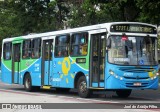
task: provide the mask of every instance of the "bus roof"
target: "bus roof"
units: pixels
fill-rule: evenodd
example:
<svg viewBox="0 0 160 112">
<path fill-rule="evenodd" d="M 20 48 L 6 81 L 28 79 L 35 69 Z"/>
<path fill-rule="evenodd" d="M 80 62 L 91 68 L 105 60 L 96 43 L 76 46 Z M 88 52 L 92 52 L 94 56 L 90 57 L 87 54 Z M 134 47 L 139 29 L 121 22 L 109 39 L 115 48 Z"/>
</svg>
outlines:
<svg viewBox="0 0 160 112">
<path fill-rule="evenodd" d="M 157 28 L 155 25 L 145 23 L 137 22 L 109 22 L 111 23 L 106 23 L 94 25 L 87 26 L 75 28 L 69 29 L 64 30 L 54 31 L 43 33 L 34 34 L 21 36 L 16 37 L 8 38 L 3 39 L 3 42 L 11 41 L 17 38 L 18 40 L 18 38 L 22 38 L 26 39 L 31 38 L 46 37 L 58 35 L 65 34 L 73 33 L 78 32 L 83 32 L 93 30 L 100 29 L 104 29 L 106 28 L 109 33 L 110 31 L 110 26 L 116 24 L 135 24 L 146 25 Z"/>
</svg>

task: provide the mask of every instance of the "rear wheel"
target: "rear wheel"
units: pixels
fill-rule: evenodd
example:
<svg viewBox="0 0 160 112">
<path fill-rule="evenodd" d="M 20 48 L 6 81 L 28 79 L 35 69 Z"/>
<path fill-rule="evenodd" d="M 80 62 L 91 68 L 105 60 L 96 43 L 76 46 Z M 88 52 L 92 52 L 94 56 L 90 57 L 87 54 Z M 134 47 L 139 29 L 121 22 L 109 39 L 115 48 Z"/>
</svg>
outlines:
<svg viewBox="0 0 160 112">
<path fill-rule="evenodd" d="M 40 88 L 39 86 L 32 86 L 32 82 L 31 78 L 29 74 L 28 73 L 25 77 L 24 82 L 24 86 L 25 90 L 29 92 L 33 91 L 37 91 L 41 89 Z"/>
<path fill-rule="evenodd" d="M 80 97 L 85 98 L 90 97 L 91 93 L 91 90 L 88 89 L 87 86 L 86 78 L 83 76 L 79 78 L 78 83 L 78 93 Z"/>
<path fill-rule="evenodd" d="M 131 89 L 127 89 L 125 90 L 117 90 L 116 93 L 119 97 L 124 98 L 126 98 L 130 96 L 132 90 Z"/>
<path fill-rule="evenodd" d="M 28 73 L 25 77 L 24 82 L 24 86 L 25 90 L 30 92 L 31 90 L 32 92 L 32 83 L 31 78 L 29 74 Z"/>
</svg>

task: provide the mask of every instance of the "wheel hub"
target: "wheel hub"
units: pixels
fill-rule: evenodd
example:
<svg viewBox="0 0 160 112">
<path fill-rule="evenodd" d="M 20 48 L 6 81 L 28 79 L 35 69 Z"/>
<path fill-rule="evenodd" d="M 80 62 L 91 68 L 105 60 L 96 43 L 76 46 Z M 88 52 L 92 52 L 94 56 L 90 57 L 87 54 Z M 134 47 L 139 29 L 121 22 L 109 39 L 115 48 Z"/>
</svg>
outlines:
<svg viewBox="0 0 160 112">
<path fill-rule="evenodd" d="M 80 91 L 81 93 L 85 93 L 87 91 L 86 82 L 84 80 L 82 83 L 81 81 L 80 87 Z"/>
<path fill-rule="evenodd" d="M 30 82 L 30 81 L 31 80 L 27 79 L 25 84 L 27 89 L 28 87 L 29 89 Z"/>
</svg>

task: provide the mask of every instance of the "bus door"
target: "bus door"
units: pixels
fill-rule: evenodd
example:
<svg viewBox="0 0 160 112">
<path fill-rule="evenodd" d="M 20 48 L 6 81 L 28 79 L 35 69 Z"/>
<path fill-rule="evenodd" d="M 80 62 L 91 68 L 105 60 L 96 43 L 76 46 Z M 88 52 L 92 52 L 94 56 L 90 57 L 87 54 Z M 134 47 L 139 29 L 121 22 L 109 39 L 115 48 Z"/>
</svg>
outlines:
<svg viewBox="0 0 160 112">
<path fill-rule="evenodd" d="M 15 43 L 17 44 L 13 44 L 12 60 L 12 83 L 18 83 L 19 82 L 20 74 L 20 63 L 21 49 L 21 43 Z"/>
<path fill-rule="evenodd" d="M 105 60 L 106 44 L 106 33 L 97 33 L 99 34 L 95 33 L 97 34 L 91 34 L 91 44 L 90 53 L 91 51 L 90 55 L 91 53 L 90 58 L 90 87 L 104 88 L 104 77 L 105 71 L 104 73 L 105 69 Z"/>
<path fill-rule="evenodd" d="M 53 47 L 53 39 L 49 39 L 47 40 L 43 40 L 42 53 L 42 75 L 41 73 L 42 77 L 41 75 L 42 78 L 41 79 L 42 85 L 51 85 L 51 77 L 53 68 L 52 70 L 53 66 L 52 68 L 52 55 L 53 49 L 52 51 Z"/>
</svg>

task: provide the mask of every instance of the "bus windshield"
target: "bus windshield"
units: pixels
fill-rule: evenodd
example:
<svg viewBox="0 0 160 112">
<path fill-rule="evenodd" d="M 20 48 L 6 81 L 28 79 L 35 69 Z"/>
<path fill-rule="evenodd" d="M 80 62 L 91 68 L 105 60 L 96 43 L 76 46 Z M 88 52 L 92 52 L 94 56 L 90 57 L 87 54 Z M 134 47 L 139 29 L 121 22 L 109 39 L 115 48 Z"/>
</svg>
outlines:
<svg viewBox="0 0 160 112">
<path fill-rule="evenodd" d="M 136 36 L 129 36 L 129 37 L 125 35 L 121 36 L 113 35 L 108 38 L 110 38 L 110 42 L 111 44 L 109 49 L 108 50 L 108 57 L 109 63 L 117 64 L 122 65 L 156 65 L 157 63 L 156 54 L 155 50 L 157 50 L 157 39 L 153 37 L 147 37 L 149 36 L 144 37 Z"/>
</svg>

